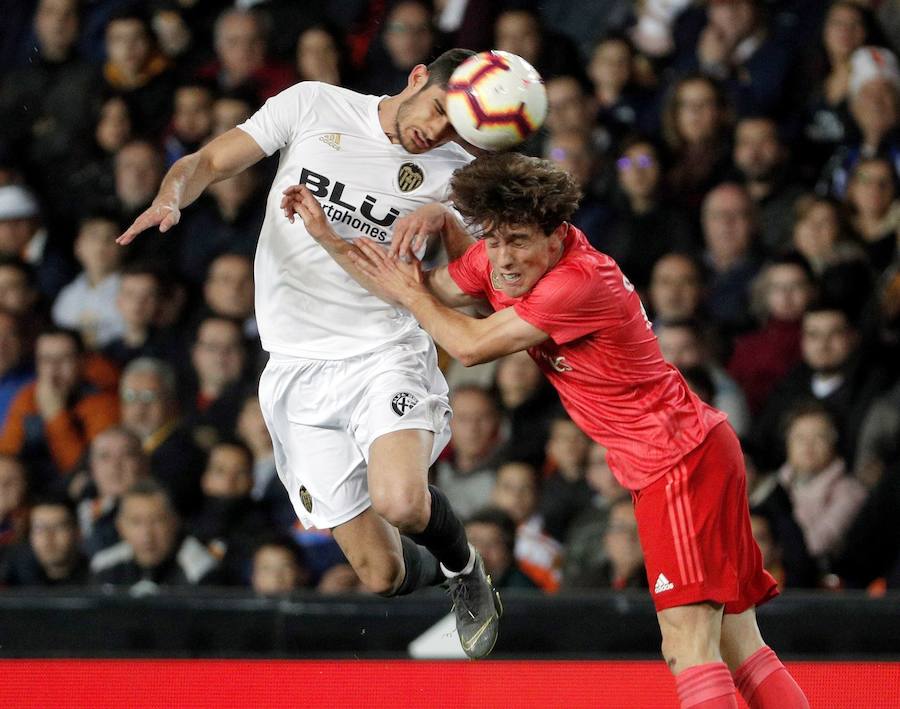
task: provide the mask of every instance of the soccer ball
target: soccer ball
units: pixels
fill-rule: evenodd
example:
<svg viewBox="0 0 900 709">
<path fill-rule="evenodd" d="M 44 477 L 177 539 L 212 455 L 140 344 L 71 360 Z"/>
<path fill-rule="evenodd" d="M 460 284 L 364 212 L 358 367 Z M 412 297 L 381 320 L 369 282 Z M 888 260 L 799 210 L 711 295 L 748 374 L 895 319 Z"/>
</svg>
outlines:
<svg viewBox="0 0 900 709">
<path fill-rule="evenodd" d="M 493 50 L 479 53 L 467 59 L 453 72 L 448 85 L 446 102 L 449 119 L 460 137 L 478 148 L 493 151 L 509 148 L 525 140 L 539 129 L 547 113 L 547 98 L 542 79 L 536 70 L 519 56 L 508 52 Z"/>
</svg>

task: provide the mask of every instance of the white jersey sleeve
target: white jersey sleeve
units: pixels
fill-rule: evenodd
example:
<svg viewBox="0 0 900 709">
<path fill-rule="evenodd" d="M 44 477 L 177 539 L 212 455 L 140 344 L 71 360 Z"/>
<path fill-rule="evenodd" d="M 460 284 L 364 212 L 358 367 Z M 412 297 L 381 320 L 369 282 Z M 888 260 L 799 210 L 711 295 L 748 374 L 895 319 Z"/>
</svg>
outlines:
<svg viewBox="0 0 900 709">
<path fill-rule="evenodd" d="M 268 156 L 283 148 L 296 138 L 296 131 L 316 99 L 320 85 L 316 82 L 301 82 L 268 99 L 260 109 L 245 122 L 237 127 L 248 133 Z"/>
</svg>

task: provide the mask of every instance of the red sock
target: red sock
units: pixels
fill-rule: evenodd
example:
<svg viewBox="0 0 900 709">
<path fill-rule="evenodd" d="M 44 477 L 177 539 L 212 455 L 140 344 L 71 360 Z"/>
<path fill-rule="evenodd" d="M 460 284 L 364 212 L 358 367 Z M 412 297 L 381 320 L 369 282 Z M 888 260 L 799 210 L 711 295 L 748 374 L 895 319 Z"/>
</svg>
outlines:
<svg viewBox="0 0 900 709">
<path fill-rule="evenodd" d="M 810 709 L 807 698 L 770 647 L 765 646 L 748 658 L 734 673 L 734 681 L 738 690 L 751 709 Z"/>
<path fill-rule="evenodd" d="M 735 687 L 730 673 L 724 662 L 716 662 L 691 667 L 681 672 L 675 677 L 676 687 L 682 709 L 737 709 L 735 694 Z"/>
</svg>

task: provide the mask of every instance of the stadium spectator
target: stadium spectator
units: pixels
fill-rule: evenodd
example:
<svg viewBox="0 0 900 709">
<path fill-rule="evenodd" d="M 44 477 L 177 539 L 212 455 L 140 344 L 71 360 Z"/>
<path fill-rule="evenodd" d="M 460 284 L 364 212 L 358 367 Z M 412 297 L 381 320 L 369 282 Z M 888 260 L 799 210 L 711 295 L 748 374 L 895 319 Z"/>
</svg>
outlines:
<svg viewBox="0 0 900 709">
<path fill-rule="evenodd" d="M 887 159 L 892 165 L 895 176 L 900 175 L 900 69 L 895 55 L 889 49 L 867 46 L 858 49 L 852 54 L 849 84 L 850 110 L 857 130 L 834 154 L 825 167 L 817 187 L 817 192 L 842 198 L 845 193 L 853 168 L 861 158 L 878 156 Z"/>
<path fill-rule="evenodd" d="M 135 5 L 123 7 L 109 18 L 104 33 L 106 61 L 102 67 L 102 81 L 108 91 L 119 93 L 126 97 L 134 109 L 131 117 L 138 133 L 156 137 L 160 136 L 171 114 L 172 96 L 175 80 L 169 61 L 158 49 L 147 15 Z"/>
<path fill-rule="evenodd" d="M 4 556 L 7 549 L 13 545 L 25 539 L 27 533 L 28 515 L 27 499 L 28 487 L 28 472 L 24 466 L 17 458 L 6 455 L 0 455 L 0 559 Z"/>
<path fill-rule="evenodd" d="M 604 554 L 604 562 L 595 572 L 597 576 L 587 581 L 586 585 L 592 588 L 606 588 L 617 590 L 628 588 L 647 588 L 647 581 L 643 555 L 640 544 L 633 503 L 630 499 L 623 498 L 613 502 L 609 510 L 609 519 L 603 534 L 602 543 Z"/>
<path fill-rule="evenodd" d="M 546 157 L 559 165 L 572 175 L 582 190 L 583 195 L 578 208 L 572 217 L 572 223 L 589 233 L 603 235 L 610 216 L 609 210 L 603 201 L 593 195 L 593 178 L 598 172 L 600 158 L 588 134 L 578 131 L 555 132 L 548 136 L 546 143 Z M 605 236 L 602 241 L 598 239 L 598 249 L 604 246 Z"/>
<path fill-rule="evenodd" d="M 620 139 L 631 131 L 649 131 L 654 128 L 650 115 L 651 97 L 635 82 L 635 49 L 626 36 L 621 34 L 612 34 L 598 40 L 591 52 L 587 72 L 593 84 L 595 101 L 598 108 L 597 120 L 610 128 L 614 138 Z"/>
<path fill-rule="evenodd" d="M 513 353 L 498 360 L 495 376 L 495 383 L 503 418 L 508 427 L 499 457 L 526 460 L 538 468 L 542 466 L 545 454 L 545 446 L 549 433 L 550 420 L 560 408 L 558 397 L 542 377 L 539 369 L 526 353 Z"/>
<path fill-rule="evenodd" d="M 225 9 L 216 19 L 214 29 L 214 45 L 216 59 L 199 70 L 198 75 L 202 78 L 215 81 L 220 90 L 229 91 L 236 89 L 252 91 L 256 96 L 259 105 L 292 84 L 293 78 L 291 68 L 286 64 L 267 58 L 267 30 L 261 16 L 251 10 L 230 7 Z"/>
<path fill-rule="evenodd" d="M 127 586 L 132 594 L 141 595 L 158 592 L 160 587 L 175 586 L 191 586 L 217 582 L 217 561 L 198 540 L 182 534 L 180 519 L 166 490 L 153 480 L 143 480 L 122 495 L 116 523 L 122 541 L 117 544 L 93 556 L 90 566 L 95 584 Z"/>
<path fill-rule="evenodd" d="M 494 26 L 494 48 L 516 54 L 533 66 L 545 80 L 564 75 L 574 76 L 582 72 L 583 63 L 574 44 L 568 37 L 557 33 L 543 25 L 536 9 L 531 9 L 521 2 L 506 8 L 497 16 Z"/>
<path fill-rule="evenodd" d="M 728 143 L 731 119 L 730 109 L 720 86 L 712 79 L 702 74 L 690 74 L 673 83 L 664 103 L 661 116 L 662 134 L 669 154 L 670 166 L 666 176 L 673 202 L 690 210 L 692 215 L 698 212 L 706 192 L 724 178 L 730 165 L 730 148 Z"/>
<path fill-rule="evenodd" d="M 516 525 L 506 512 L 496 507 L 485 507 L 469 517 L 465 525 L 467 537 L 483 558 L 486 572 L 491 576 L 495 588 L 537 589 L 538 587 L 521 569 L 516 561 L 514 552 L 516 540 Z"/>
<path fill-rule="evenodd" d="M 449 400 L 455 414 L 450 423 L 452 444 L 449 456 L 442 457 L 435 466 L 435 482 L 443 491 L 460 517 L 465 519 L 484 505 L 494 487 L 501 418 L 495 401 L 487 390 L 473 384 L 453 389 Z"/>
<path fill-rule="evenodd" d="M 216 315 L 210 315 L 202 319 L 197 327 L 190 351 L 191 368 L 188 382 L 193 394 L 186 407 L 187 425 L 191 428 L 195 441 L 202 447 L 207 449 L 219 439 L 232 437 L 241 404 L 244 385 L 243 377 L 248 355 L 241 324 L 235 320 Z"/>
<path fill-rule="evenodd" d="M 596 121 L 597 105 L 585 80 L 576 75 L 565 74 L 546 79 L 547 103 L 547 115 L 544 122 L 544 132 L 549 136 L 564 133 L 574 132 L 584 134 L 589 137 L 598 156 L 602 156 L 611 148 L 611 137 L 607 129 Z M 597 185 L 593 179 L 590 186 L 595 193 L 599 192 L 603 184 Z M 525 144 L 523 151 L 529 153 L 528 147 L 536 138 Z M 595 181 L 598 176 L 594 175 Z"/>
<path fill-rule="evenodd" d="M 208 192 L 184 214 L 179 230 L 182 235 L 178 259 L 179 272 L 192 284 L 200 285 L 206 276 L 213 260 L 227 252 L 250 258 L 255 251 L 256 242 L 264 216 L 264 196 L 259 193 L 262 187 L 258 169 L 252 167 L 229 178 L 220 181 L 210 186 Z"/>
<path fill-rule="evenodd" d="M 771 535 L 777 540 L 780 557 L 782 577 L 778 579 L 782 587 L 813 588 L 818 586 L 821 573 L 816 561 L 810 555 L 801 529 L 794 517 L 792 503 L 787 491 L 779 480 L 777 472 L 763 473 L 757 468 L 753 455 L 747 451 L 747 444 L 743 444 L 745 465 L 747 473 L 747 491 L 751 517 L 759 517 L 766 520 Z"/>
<path fill-rule="evenodd" d="M 0 256 L 21 258 L 34 269 L 38 288 L 44 297 L 52 299 L 71 278 L 74 270 L 62 244 L 58 243 L 57 235 L 50 234 L 41 217 L 37 197 L 26 187 L 18 184 L 0 185 Z"/>
<path fill-rule="evenodd" d="M 80 146 L 86 144 L 90 125 L 91 103 L 96 87 L 94 72 L 91 66 L 79 58 L 75 48 L 79 30 L 79 4 L 77 0 L 39 0 L 34 15 L 35 51 L 26 65 L 7 74 L 0 85 L 0 115 L 4 116 L 0 130 L 0 143 L 15 152 L 22 162 L 30 182 L 43 194 L 52 194 L 64 186 L 66 175 L 59 167 L 70 162 L 73 153 L 82 153 Z"/>
<path fill-rule="evenodd" d="M 221 92 L 213 104 L 212 111 L 213 119 L 211 137 L 213 138 L 226 132 L 248 119 L 260 104 L 255 94 L 251 91 L 238 89 Z"/>
<path fill-rule="evenodd" d="M 297 38 L 295 53 L 295 70 L 300 81 L 319 81 L 337 86 L 343 86 L 347 84 L 349 68 L 347 62 L 347 53 L 343 43 L 343 39 L 336 29 L 326 24 L 316 24 L 304 29 Z"/>
<path fill-rule="evenodd" d="M 711 404 L 728 415 L 729 423 L 740 436 L 748 431 L 751 423 L 750 414 L 744 392 L 738 384 L 714 358 L 700 324 L 693 320 L 661 321 L 655 329 L 661 351 L 666 360 L 681 371 L 699 368 L 706 370 L 712 384 L 712 399 Z"/>
<path fill-rule="evenodd" d="M 285 488 L 277 474 L 272 441 L 263 417 L 257 392 L 245 396 L 237 421 L 236 432 L 240 440 L 249 448 L 253 455 L 253 485 L 250 493 L 252 498 L 261 504 L 272 524 L 281 532 L 288 532 L 297 520 L 296 516 Z"/>
<path fill-rule="evenodd" d="M 163 171 L 163 158 L 159 149 L 150 141 L 140 139 L 127 142 L 114 155 L 114 179 L 115 191 L 114 200 L 109 202 L 109 206 L 117 213 L 121 222 L 126 223 L 150 204 L 162 179 Z M 136 250 L 132 248 L 128 252 L 129 258 L 134 259 Z"/>
<path fill-rule="evenodd" d="M 565 540 L 568 528 L 573 518 L 590 504 L 592 493 L 585 477 L 590 440 L 567 415 L 559 415 L 551 421 L 549 438 L 546 445 L 546 460 L 539 507 L 546 532 L 561 542 Z"/>
<path fill-rule="evenodd" d="M 649 286 L 649 302 L 654 323 L 656 327 L 662 322 L 676 321 L 699 317 L 704 296 L 704 273 L 699 263 L 687 254 L 671 253 L 661 257 L 653 264 Z"/>
<path fill-rule="evenodd" d="M 885 373 L 869 361 L 869 354 L 862 348 L 858 327 L 840 306 L 820 302 L 809 307 L 803 316 L 801 341 L 802 361 L 774 388 L 758 418 L 754 422 L 753 439 L 759 455 L 758 463 L 763 467 L 773 467 L 783 461 L 782 426 L 786 413 L 805 400 L 816 400 L 825 405 L 835 420 L 839 434 L 839 449 L 845 460 L 853 460 L 858 432 L 864 415 L 878 394 L 884 391 L 888 380 Z"/>
<path fill-rule="evenodd" d="M 346 563 L 338 563 L 324 571 L 316 586 L 316 591 L 321 594 L 328 595 L 355 593 L 368 593 L 368 591 L 351 565 Z"/>
<path fill-rule="evenodd" d="M 4 428 L 0 434 L 0 453 L 21 457 L 31 471 L 33 493 L 43 493 L 65 479 L 73 470 L 87 450 L 92 439 L 100 432 L 118 421 L 118 411 L 114 394 L 101 390 L 85 378 L 83 371 L 85 360 L 83 346 L 77 332 L 58 328 L 47 328 L 37 338 L 35 347 L 36 381 L 22 388 L 12 401 Z"/>
<path fill-rule="evenodd" d="M 795 217 L 792 233 L 792 247 L 805 258 L 816 274 L 820 276 L 827 268 L 835 263 L 845 254 L 853 250 L 853 245 L 849 244 L 847 231 L 837 204 L 829 198 L 810 196 L 799 198 L 795 205 Z"/>
<path fill-rule="evenodd" d="M 26 587 L 82 586 L 89 582 L 88 559 L 79 548 L 80 537 L 72 503 L 64 497 L 37 499 L 31 507 L 28 516 L 28 542 L 15 547 L 0 565 L 0 586 Z"/>
<path fill-rule="evenodd" d="M 613 199 L 614 208 L 611 222 L 605 229 L 604 244 L 595 244 L 599 250 L 615 258 L 620 267 L 639 291 L 644 293 L 649 285 L 654 265 L 669 252 L 689 253 L 698 251 L 697 239 L 691 224 L 678 207 L 666 199 L 659 153 L 656 146 L 644 137 L 625 141 L 616 156 L 616 189 Z"/>
<path fill-rule="evenodd" d="M 253 262 L 249 256 L 235 253 L 223 252 L 210 263 L 203 287 L 204 306 L 214 315 L 235 320 L 242 324 L 243 335 L 251 338 L 259 336 L 253 312 L 254 312 Z"/>
<path fill-rule="evenodd" d="M 24 340 L 20 319 L 0 306 L 0 431 L 5 424 L 9 408 L 14 397 L 20 389 L 34 378 L 34 367 L 31 355 Z M 0 288 L 2 288 L 2 269 L 0 269 Z"/>
<path fill-rule="evenodd" d="M 703 237 L 705 246 L 704 259 L 711 273 L 707 288 L 705 305 L 713 320 L 727 332 L 732 333 L 745 329 L 749 323 L 748 312 L 750 284 L 758 271 L 759 265 L 756 253 L 756 243 L 758 227 L 754 205 L 745 189 L 741 186 L 733 183 L 725 183 L 711 190 L 703 200 L 702 219 Z"/>
<path fill-rule="evenodd" d="M 820 169 L 835 150 L 846 140 L 853 129 L 853 122 L 848 110 L 849 84 L 851 72 L 851 57 L 856 50 L 866 44 L 873 30 L 872 17 L 868 10 L 859 3 L 849 0 L 838 0 L 829 6 L 821 31 L 822 48 L 814 58 L 816 65 L 805 67 L 799 80 L 809 87 L 803 94 L 806 98 L 806 104 L 801 115 L 804 144 L 804 161 L 814 169 Z"/>
<path fill-rule="evenodd" d="M 864 417 L 861 425 L 855 459 L 853 463 L 853 473 L 870 490 L 876 486 L 884 473 L 894 461 L 900 461 L 900 380 L 885 393 L 874 400 Z"/>
<path fill-rule="evenodd" d="M 788 150 L 780 138 L 777 124 L 774 119 L 762 116 L 748 116 L 738 121 L 735 128 L 733 154 L 733 162 L 748 193 L 756 206 L 760 235 L 760 245 L 768 256 L 783 252 L 790 239 L 790 228 L 793 222 L 794 203 L 803 192 L 803 188 L 792 179 Z"/>
<path fill-rule="evenodd" d="M 274 538 L 260 543 L 252 555 L 251 587 L 256 594 L 262 596 L 279 596 L 288 595 L 299 589 L 306 587 L 309 582 L 309 574 L 305 567 L 302 550 L 288 538 Z"/>
<path fill-rule="evenodd" d="M 555 592 L 560 588 L 563 555 L 562 545 L 544 530 L 543 520 L 538 511 L 540 496 L 540 483 L 538 470 L 528 462 L 508 461 L 498 466 L 495 485 L 489 499 L 493 505 L 507 513 L 516 525 L 515 558 L 520 568 L 538 587 L 547 592 Z"/>
<path fill-rule="evenodd" d="M 156 327 L 155 322 L 161 305 L 162 289 L 161 277 L 156 269 L 138 262 L 124 267 L 120 272 L 119 287 L 115 297 L 115 305 L 123 324 L 123 333 L 109 343 L 103 350 L 104 355 L 119 366 L 124 367 L 131 361 L 140 357 L 151 357 L 174 360 L 178 353 L 178 347 L 170 330 Z"/>
<path fill-rule="evenodd" d="M 786 255 L 765 265 L 753 284 L 752 308 L 762 327 L 754 331 L 737 337 L 727 370 L 745 393 L 750 411 L 755 414 L 760 411 L 773 387 L 800 361 L 801 319 L 815 292 L 815 285 L 810 267 L 802 257 L 795 253 Z"/>
<path fill-rule="evenodd" d="M 82 539 L 82 547 L 90 556 L 121 541 L 116 526 L 116 518 L 121 497 L 130 488 L 150 474 L 149 460 L 143 452 L 140 439 L 132 432 L 124 427 L 116 426 L 107 429 L 97 435 L 91 443 L 87 458 L 87 473 L 89 481 L 77 507 L 78 522 Z"/>
<path fill-rule="evenodd" d="M 192 439 L 190 429 L 183 424 L 179 408 L 179 394 L 172 366 L 160 360 L 142 357 L 131 361 L 122 372 L 119 393 L 123 425 L 140 437 L 144 452 L 149 455 L 152 475 L 169 489 L 174 504 L 182 514 L 195 512 L 201 498 L 200 479 L 203 465 L 204 455 Z"/>
<path fill-rule="evenodd" d="M 116 306 L 116 296 L 120 287 L 120 276 L 118 270 L 121 253 L 114 241 L 120 229 L 117 221 L 109 215 L 97 213 L 81 219 L 74 247 L 75 257 L 83 269 L 74 280 L 62 289 L 53 304 L 52 315 L 55 325 L 79 331 L 86 347 L 91 350 L 101 349 L 123 333 L 124 325 L 121 315 Z"/>
<path fill-rule="evenodd" d="M 92 128 L 90 138 L 85 140 L 81 155 L 75 156 L 65 164 L 66 182 L 68 192 L 64 195 L 51 195 L 51 206 L 55 213 L 64 213 L 68 218 L 71 202 L 83 205 L 95 205 L 99 202 L 112 203 L 115 195 L 114 158 L 117 152 L 136 136 L 132 119 L 132 110 L 125 98 L 117 93 L 103 97 L 97 97 L 90 118 Z"/>
<path fill-rule="evenodd" d="M 751 513 L 750 520 L 753 537 L 760 549 L 762 557 L 763 567 L 776 579 L 780 590 L 785 587 L 787 574 L 783 560 L 783 552 L 768 518 L 762 515 Z"/>
<path fill-rule="evenodd" d="M 778 472 L 779 479 L 789 493 L 795 518 L 802 529 L 808 550 L 827 569 L 828 559 L 838 553 L 843 538 L 865 501 L 868 491 L 856 480 L 847 474 L 845 463 L 837 451 L 838 430 L 833 419 L 823 406 L 817 404 L 806 407 L 799 407 L 791 412 L 787 421 L 785 432 L 787 459 Z"/>
<path fill-rule="evenodd" d="M 697 35 L 693 33 L 680 37 L 674 64 L 682 70 L 699 70 L 721 81 L 739 116 L 754 112 L 768 113 L 779 108 L 791 59 L 788 49 L 769 28 L 764 3 L 760 0 L 716 0 L 706 4 L 706 22 Z"/>
<path fill-rule="evenodd" d="M 183 81 L 175 90 L 173 96 L 174 107 L 170 125 L 163 140 L 164 163 L 167 170 L 177 160 L 187 154 L 196 151 L 210 135 L 212 128 L 212 107 L 215 96 L 213 89 L 208 82 L 196 81 Z"/>
<path fill-rule="evenodd" d="M 853 167 L 845 196 L 851 225 L 863 248 L 870 264 L 877 273 L 882 273 L 898 258 L 898 235 L 900 231 L 900 204 L 897 200 L 897 179 L 891 164 L 887 159 L 874 157 L 862 159 Z"/>
<path fill-rule="evenodd" d="M 605 549 L 601 541 L 608 525 L 611 508 L 617 501 L 630 498 L 627 490 L 618 483 L 607 462 L 605 447 L 592 441 L 589 450 L 585 479 L 592 492 L 590 505 L 579 513 L 570 523 L 564 547 L 564 564 L 562 574 L 562 587 L 567 589 L 589 587 L 606 561 Z"/>
<path fill-rule="evenodd" d="M 191 535 L 203 543 L 211 554 L 221 562 L 222 581 L 230 585 L 247 585 L 250 578 L 250 569 L 254 550 L 260 539 L 271 535 L 274 531 L 261 506 L 250 494 L 253 486 L 253 454 L 244 444 L 233 440 L 224 440 L 211 447 L 201 479 L 203 498 L 199 512 L 186 522 Z"/>
<path fill-rule="evenodd" d="M 410 70 L 418 64 L 428 64 L 436 55 L 436 37 L 433 25 L 433 17 L 431 5 L 421 0 L 401 0 L 391 6 L 385 19 L 380 41 L 373 46 L 367 61 L 367 75 L 363 80 L 361 89 L 366 93 L 377 95 L 395 94 L 405 86 Z"/>
</svg>

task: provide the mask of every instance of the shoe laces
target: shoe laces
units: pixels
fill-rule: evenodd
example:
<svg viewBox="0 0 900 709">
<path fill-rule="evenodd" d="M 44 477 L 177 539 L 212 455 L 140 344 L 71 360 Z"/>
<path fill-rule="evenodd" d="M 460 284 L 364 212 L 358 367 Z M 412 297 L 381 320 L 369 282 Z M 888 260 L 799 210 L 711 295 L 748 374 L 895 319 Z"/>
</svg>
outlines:
<svg viewBox="0 0 900 709">
<path fill-rule="evenodd" d="M 458 607 L 462 606 L 473 620 L 477 618 L 473 612 L 469 603 L 470 595 L 470 584 L 466 583 L 465 579 L 461 578 L 454 579 L 455 583 L 449 584 L 448 592 L 454 607 Z"/>
</svg>

